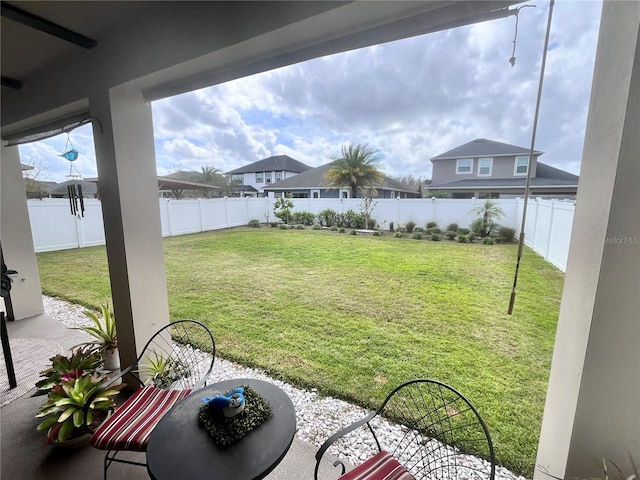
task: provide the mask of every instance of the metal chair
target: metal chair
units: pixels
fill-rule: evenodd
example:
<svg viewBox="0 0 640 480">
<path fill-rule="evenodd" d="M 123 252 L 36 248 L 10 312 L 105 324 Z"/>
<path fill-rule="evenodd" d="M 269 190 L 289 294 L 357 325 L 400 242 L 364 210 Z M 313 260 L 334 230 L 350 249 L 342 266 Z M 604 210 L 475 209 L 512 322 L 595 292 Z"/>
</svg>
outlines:
<svg viewBox="0 0 640 480">
<path fill-rule="evenodd" d="M 139 383 L 141 387 L 118 408 L 94 433 L 91 439 L 91 445 L 97 449 L 107 450 L 104 461 L 104 480 L 112 462 L 118 462 L 146 466 L 145 462 L 132 461 L 116 457 L 119 452 L 126 451 L 145 452 L 151 432 L 166 412 L 179 401 L 189 395 L 192 391 L 205 385 L 213 367 L 215 356 L 215 344 L 213 336 L 206 326 L 194 320 L 180 320 L 167 325 L 154 334 L 144 347 L 135 364 L 129 366 L 113 379 L 111 383 L 127 373 L 131 374 Z"/>
<path fill-rule="evenodd" d="M 341 430 L 329 438 L 317 451 L 314 478 L 318 480 L 318 474 L 323 456 L 331 446 L 330 453 L 349 458 L 354 463 L 366 460 L 347 473 L 342 459 L 332 465 L 342 469 L 340 480 L 374 480 L 378 479 L 399 480 L 442 479 L 495 479 L 495 454 L 488 428 L 475 407 L 460 393 L 454 388 L 436 380 L 417 379 L 405 383 L 394 389 L 375 412 Z M 361 454 L 364 448 L 366 455 Z"/>
</svg>

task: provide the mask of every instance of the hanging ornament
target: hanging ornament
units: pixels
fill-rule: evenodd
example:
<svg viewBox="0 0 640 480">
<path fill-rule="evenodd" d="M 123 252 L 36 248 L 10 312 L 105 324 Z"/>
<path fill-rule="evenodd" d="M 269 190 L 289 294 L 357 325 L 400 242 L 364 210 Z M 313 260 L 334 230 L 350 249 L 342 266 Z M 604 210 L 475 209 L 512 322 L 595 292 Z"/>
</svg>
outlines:
<svg viewBox="0 0 640 480">
<path fill-rule="evenodd" d="M 69 161 L 71 162 L 75 161 L 78 157 L 79 153 L 78 152 L 73 146 L 70 140 L 70 137 L 68 133 L 67 136 L 67 141 L 65 147 L 65 152 L 59 155 L 59 156 L 63 157 Z"/>
</svg>

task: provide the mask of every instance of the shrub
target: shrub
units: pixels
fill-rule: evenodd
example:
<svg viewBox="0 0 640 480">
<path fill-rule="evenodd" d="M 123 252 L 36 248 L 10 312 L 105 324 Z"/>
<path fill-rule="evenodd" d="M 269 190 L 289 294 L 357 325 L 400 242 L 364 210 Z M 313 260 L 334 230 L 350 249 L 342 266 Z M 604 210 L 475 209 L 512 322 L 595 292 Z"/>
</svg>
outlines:
<svg viewBox="0 0 640 480">
<path fill-rule="evenodd" d="M 483 237 L 492 235 L 495 230 L 501 226 L 491 220 L 485 221 L 481 218 L 474 220 L 470 226 L 471 233 L 478 237 Z"/>
<path fill-rule="evenodd" d="M 411 234 L 416 226 L 416 223 L 413 221 L 408 221 L 405 225 L 406 232 Z"/>
<path fill-rule="evenodd" d="M 445 233 L 445 234 L 448 240 L 455 240 L 457 233 L 458 232 L 450 230 L 446 232 Z"/>
<path fill-rule="evenodd" d="M 469 243 L 469 239 L 467 235 L 459 235 L 458 238 L 458 242 L 461 243 Z"/>
<path fill-rule="evenodd" d="M 433 221 L 431 221 L 427 223 L 426 228 L 428 229 L 437 227 L 437 222 Z"/>
<path fill-rule="evenodd" d="M 328 208 L 319 212 L 317 216 L 321 224 L 325 226 L 330 227 L 337 225 L 337 219 L 338 215 L 336 211 L 332 209 Z"/>
<path fill-rule="evenodd" d="M 382 236 L 383 234 L 381 230 L 376 229 L 375 231 L 374 229 L 373 236 Z"/>
<path fill-rule="evenodd" d="M 413 230 L 413 232 L 424 232 L 424 229 L 421 227 L 415 227 Z"/>
<path fill-rule="evenodd" d="M 365 227 L 366 219 L 364 215 L 357 213 L 351 209 L 342 214 L 338 214 L 337 219 L 338 225 L 343 227 L 360 229 Z"/>
<path fill-rule="evenodd" d="M 252 219 L 247 223 L 248 227 L 255 228 L 260 228 L 261 226 L 260 221 L 257 219 Z"/>
<path fill-rule="evenodd" d="M 288 229 L 288 225 L 284 224 L 286 223 L 282 223 L 280 224 L 279 225 L 279 229 L 283 229 L 284 230 Z"/>
<path fill-rule="evenodd" d="M 491 237 L 485 237 L 483 240 L 483 244 L 486 245 L 494 245 L 494 239 Z"/>
<path fill-rule="evenodd" d="M 440 228 L 436 227 L 435 227 L 433 228 L 432 229 L 432 234 L 441 234 L 442 232 Z"/>
<path fill-rule="evenodd" d="M 346 231 L 344 227 L 340 227 L 338 230 L 338 233 L 345 233 Z"/>
<path fill-rule="evenodd" d="M 274 215 L 282 221 L 282 222 L 287 223 L 289 222 L 291 215 L 291 210 L 294 206 L 294 203 L 292 199 L 292 195 L 289 194 L 285 197 L 281 197 L 277 199 L 274 203 Z"/>
<path fill-rule="evenodd" d="M 412 236 L 412 238 L 418 240 L 422 240 L 423 236 L 421 232 L 414 232 Z"/>
<path fill-rule="evenodd" d="M 322 228 L 322 226 L 320 224 L 316 223 L 314 225 L 313 223 L 312 229 L 315 230 L 321 230 Z"/>
<path fill-rule="evenodd" d="M 468 243 L 473 243 L 477 237 L 472 234 L 469 234 L 467 238 L 468 238 Z"/>
<path fill-rule="evenodd" d="M 295 224 L 312 225 L 315 220 L 315 216 L 313 213 L 306 211 L 302 211 L 298 212 L 294 212 L 291 216 L 292 222 Z"/>
<path fill-rule="evenodd" d="M 447 231 L 451 231 L 455 232 L 457 231 L 459 227 L 457 223 L 450 223 L 447 227 Z"/>
<path fill-rule="evenodd" d="M 438 233 L 434 233 L 433 235 L 432 233 L 431 240 L 434 241 L 440 241 L 440 235 Z"/>
<path fill-rule="evenodd" d="M 393 232 L 395 231 L 394 228 L 394 222 L 390 222 L 389 225 L 389 231 Z"/>
<path fill-rule="evenodd" d="M 374 230 L 376 230 L 377 221 L 374 219 L 369 217 L 368 224 L 369 229 Z"/>
<path fill-rule="evenodd" d="M 357 235 L 357 233 L 355 229 L 353 229 L 350 231 L 350 235 Z"/>
<path fill-rule="evenodd" d="M 270 222 L 269 225 L 273 228 L 277 228 L 279 226 L 279 222 Z"/>
<path fill-rule="evenodd" d="M 334 231 L 338 231 L 338 227 L 336 225 L 332 225 L 330 228 L 330 230 L 336 232 Z"/>
<path fill-rule="evenodd" d="M 403 234 L 401 232 L 397 231 L 394 234 L 394 238 L 403 238 Z"/>
<path fill-rule="evenodd" d="M 467 228 L 458 228 L 457 231 L 458 234 L 464 235 L 468 235 L 470 232 L 471 231 Z"/>
<path fill-rule="evenodd" d="M 304 225 L 300 223 L 299 223 L 295 225 L 295 229 L 300 230 L 304 230 Z"/>
<path fill-rule="evenodd" d="M 504 227 L 500 227 L 498 231 L 498 236 L 501 242 L 506 243 L 511 243 L 514 241 L 516 232 L 514 228 Z"/>
</svg>

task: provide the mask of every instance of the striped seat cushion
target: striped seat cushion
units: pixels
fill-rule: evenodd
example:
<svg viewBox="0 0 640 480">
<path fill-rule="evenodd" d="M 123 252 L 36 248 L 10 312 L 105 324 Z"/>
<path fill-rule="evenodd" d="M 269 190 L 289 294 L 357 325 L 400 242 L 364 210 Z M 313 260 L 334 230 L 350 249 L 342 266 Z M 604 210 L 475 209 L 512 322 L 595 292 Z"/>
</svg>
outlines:
<svg viewBox="0 0 640 480">
<path fill-rule="evenodd" d="M 167 390 L 154 387 L 144 387 L 138 390 L 119 407 L 112 416 L 107 419 L 96 431 L 91 438 L 91 445 L 96 448 L 106 450 L 129 450 L 141 452 L 145 451 L 151 433 L 157 424 L 167 411 L 179 401 L 190 394 L 192 390 Z"/>
<path fill-rule="evenodd" d="M 382 451 L 355 468 L 351 471 L 340 477 L 340 480 L 416 480 L 392 455 L 385 451 Z"/>
</svg>

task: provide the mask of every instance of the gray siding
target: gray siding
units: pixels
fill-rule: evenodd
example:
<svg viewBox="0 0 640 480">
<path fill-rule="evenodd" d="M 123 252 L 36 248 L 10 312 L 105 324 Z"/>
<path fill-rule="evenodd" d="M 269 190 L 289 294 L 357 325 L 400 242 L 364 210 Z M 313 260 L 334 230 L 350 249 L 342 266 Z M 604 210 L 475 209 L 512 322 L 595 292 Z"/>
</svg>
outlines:
<svg viewBox="0 0 640 480">
<path fill-rule="evenodd" d="M 457 159 L 432 160 L 433 165 L 432 176 L 432 186 L 435 186 L 456 181 L 470 179 L 485 179 L 508 178 L 514 177 L 515 155 L 511 156 L 493 157 L 492 176 L 482 176 L 478 177 L 478 159 L 487 157 L 473 157 L 473 164 L 471 173 L 467 174 L 456 174 L 456 169 Z M 531 167 L 532 169 L 532 177 L 535 177 L 537 164 L 537 156 L 534 156 Z"/>
</svg>

